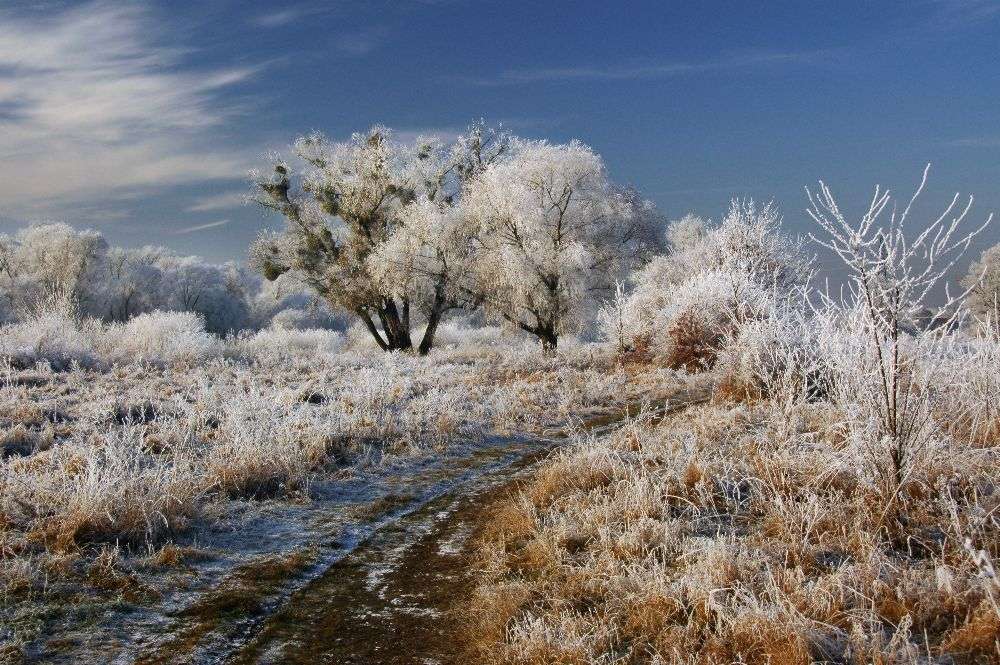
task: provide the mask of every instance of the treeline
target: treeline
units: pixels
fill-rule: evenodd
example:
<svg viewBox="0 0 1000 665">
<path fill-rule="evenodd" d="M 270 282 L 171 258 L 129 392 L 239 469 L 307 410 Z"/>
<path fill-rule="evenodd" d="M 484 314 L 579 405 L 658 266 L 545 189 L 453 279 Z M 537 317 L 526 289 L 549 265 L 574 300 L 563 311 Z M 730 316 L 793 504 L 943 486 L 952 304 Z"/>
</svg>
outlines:
<svg viewBox="0 0 1000 665">
<path fill-rule="evenodd" d="M 102 235 L 93 231 L 78 231 L 63 223 L 29 226 L 10 236 L 0 235 L 0 323 L 32 320 L 52 311 L 78 318 L 92 318 L 107 322 L 126 322 L 140 314 L 156 311 L 190 312 L 202 317 L 206 329 L 220 335 L 233 331 L 263 328 L 273 322 L 294 328 L 338 327 L 342 322 L 290 275 L 270 283 L 238 263 L 212 264 L 192 256 L 183 256 L 163 247 L 122 248 L 110 245 Z"/>
</svg>

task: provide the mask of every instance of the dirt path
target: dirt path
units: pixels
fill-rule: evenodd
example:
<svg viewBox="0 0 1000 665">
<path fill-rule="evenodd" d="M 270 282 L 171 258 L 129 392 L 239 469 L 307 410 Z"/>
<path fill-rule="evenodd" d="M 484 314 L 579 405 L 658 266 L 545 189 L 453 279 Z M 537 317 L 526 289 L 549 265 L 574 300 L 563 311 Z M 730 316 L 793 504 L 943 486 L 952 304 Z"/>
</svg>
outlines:
<svg viewBox="0 0 1000 665">
<path fill-rule="evenodd" d="M 490 511 L 491 506 L 514 493 L 548 452 L 539 451 L 492 475 L 481 479 L 474 488 L 464 487 L 432 501 L 382 530 L 292 597 L 263 626 L 253 640 L 226 661 L 235 665 L 263 664 L 376 663 L 468 663 L 461 638 L 462 627 L 453 608 L 476 584 L 467 560 L 471 540 Z M 687 394 L 674 398 L 663 412 L 678 410 L 704 398 Z M 590 428 L 611 427 L 624 416 L 620 416 L 588 422 Z"/>
<path fill-rule="evenodd" d="M 478 485 L 473 491 L 442 496 L 381 531 L 293 597 L 267 621 L 254 640 L 226 661 L 234 664 L 403 663 L 462 663 L 462 647 L 453 637 L 460 632 L 449 611 L 456 598 L 470 590 L 474 581 L 466 572 L 465 552 L 478 520 L 492 503 L 509 495 L 543 455 L 538 452 L 519 461 L 516 465 Z"/>
</svg>

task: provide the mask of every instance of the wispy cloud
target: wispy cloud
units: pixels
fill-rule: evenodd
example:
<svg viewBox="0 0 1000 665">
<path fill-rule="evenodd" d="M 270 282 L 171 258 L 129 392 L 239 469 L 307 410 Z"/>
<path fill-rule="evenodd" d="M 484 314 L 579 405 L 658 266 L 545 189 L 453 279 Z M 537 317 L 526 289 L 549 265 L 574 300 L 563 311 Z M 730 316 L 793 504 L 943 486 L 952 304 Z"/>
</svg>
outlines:
<svg viewBox="0 0 1000 665">
<path fill-rule="evenodd" d="M 335 47 L 344 54 L 354 56 L 362 56 L 370 53 L 386 43 L 389 36 L 389 29 L 383 26 L 376 26 L 337 36 L 334 40 Z"/>
<path fill-rule="evenodd" d="M 293 7 L 256 15 L 250 19 L 250 24 L 264 28 L 277 28 L 292 24 L 304 18 L 314 15 L 323 11 L 321 7 Z"/>
<path fill-rule="evenodd" d="M 928 31 L 941 32 L 962 29 L 977 25 L 982 25 L 986 22 L 1000 17 L 1000 3 L 995 0 L 926 0 L 933 10 L 929 18 L 923 25 Z"/>
<path fill-rule="evenodd" d="M 248 195 L 246 191 L 232 191 L 213 195 L 202 197 L 194 201 L 186 210 L 189 212 L 201 212 L 231 209 L 245 206 Z"/>
<path fill-rule="evenodd" d="M 969 137 L 946 141 L 945 145 L 953 147 L 968 147 L 991 148 L 1000 147 L 1000 136 L 979 136 L 977 137 Z"/>
<path fill-rule="evenodd" d="M 661 78 L 696 73 L 788 63 L 801 63 L 819 60 L 827 51 L 806 52 L 744 53 L 703 61 L 686 61 L 652 62 L 597 66 L 577 65 L 558 67 L 508 70 L 494 77 L 458 79 L 464 82 L 476 85 L 490 86 L 559 81 L 604 81 Z"/>
<path fill-rule="evenodd" d="M 191 226 L 185 227 L 174 231 L 174 235 L 183 235 L 214 228 L 220 227 L 229 224 L 231 220 L 227 219 L 224 219 L 213 222 Z"/>
<path fill-rule="evenodd" d="M 233 109 L 221 101 L 227 88 L 252 79 L 259 71 L 251 66 L 206 71 L 188 66 L 192 52 L 165 44 L 164 26 L 148 8 L 137 4 L 100 0 L 54 13 L 24 13 L 0 9 L 0 206 L 9 214 L 34 215 L 72 209 L 72 202 L 114 199 L 138 188 L 241 177 L 246 167 L 245 154 L 216 140 L 213 131 L 227 120 Z"/>
</svg>

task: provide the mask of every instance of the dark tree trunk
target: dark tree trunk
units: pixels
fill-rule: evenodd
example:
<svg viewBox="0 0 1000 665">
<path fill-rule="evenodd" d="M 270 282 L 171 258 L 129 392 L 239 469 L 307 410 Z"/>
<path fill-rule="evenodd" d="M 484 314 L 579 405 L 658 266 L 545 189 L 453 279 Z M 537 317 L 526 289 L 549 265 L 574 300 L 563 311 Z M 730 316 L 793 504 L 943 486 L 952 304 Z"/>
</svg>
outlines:
<svg viewBox="0 0 1000 665">
<path fill-rule="evenodd" d="M 557 352 L 558 340 L 558 335 L 550 328 L 541 329 L 536 333 L 540 339 L 544 356 L 554 356 Z"/>
<path fill-rule="evenodd" d="M 436 331 L 445 310 L 445 299 L 443 289 L 439 287 L 435 289 L 435 297 L 431 312 L 428 317 L 427 325 L 418 349 L 419 355 L 427 355 L 433 346 Z"/>
<path fill-rule="evenodd" d="M 394 300 L 388 297 L 381 312 L 383 322 L 389 342 L 390 350 L 408 350 L 412 349 L 412 341 L 409 332 L 408 326 L 404 326 L 398 309 Z M 408 312 L 408 303 L 404 311 Z"/>
<path fill-rule="evenodd" d="M 362 308 L 355 311 L 365 324 L 369 332 L 383 351 L 389 350 L 388 344 L 382 336 L 368 312 Z"/>
<path fill-rule="evenodd" d="M 400 318 L 398 308 L 393 300 L 387 298 L 379 307 L 375 308 L 382 330 L 377 327 L 368 310 L 363 307 L 356 310 L 357 315 L 361 318 L 369 332 L 383 351 L 411 350 L 413 346 L 408 327 Z M 404 304 L 404 313 L 408 314 L 408 304 Z"/>
</svg>

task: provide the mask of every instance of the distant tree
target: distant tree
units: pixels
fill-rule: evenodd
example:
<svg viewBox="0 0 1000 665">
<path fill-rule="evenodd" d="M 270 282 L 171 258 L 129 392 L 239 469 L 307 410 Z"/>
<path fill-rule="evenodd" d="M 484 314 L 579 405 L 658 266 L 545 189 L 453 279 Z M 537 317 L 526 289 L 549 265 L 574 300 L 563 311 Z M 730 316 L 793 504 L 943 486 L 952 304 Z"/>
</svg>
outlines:
<svg viewBox="0 0 1000 665">
<path fill-rule="evenodd" d="M 114 247 L 109 250 L 105 259 L 105 268 L 103 302 L 103 318 L 110 321 L 124 322 L 141 313 L 149 311 L 157 306 L 157 296 L 161 289 L 162 273 L 155 264 L 164 251 L 160 248 L 148 247 L 136 250 Z"/>
<path fill-rule="evenodd" d="M 252 174 L 258 204 L 282 214 L 287 228 L 280 234 L 262 234 L 251 248 L 251 262 L 268 280 L 290 271 L 333 306 L 358 316 L 382 350 L 412 350 L 412 314 L 421 314 L 426 326 L 418 349 L 422 355 L 430 350 L 440 318 L 468 295 L 456 286 L 457 275 L 464 270 L 469 238 L 456 227 L 464 223 L 452 210 L 462 197 L 466 184 L 507 150 L 509 137 L 479 124 L 449 147 L 437 141 L 419 139 L 409 147 L 396 142 L 387 128 L 376 127 L 343 143 L 333 143 L 316 133 L 295 142 L 294 152 L 307 165 L 301 176 L 286 162 L 276 156 L 270 175 Z"/>
<path fill-rule="evenodd" d="M 996 244 L 984 251 L 978 260 L 971 263 L 967 274 L 961 282 L 961 286 L 968 291 L 966 303 L 970 311 L 979 318 L 991 317 L 996 322 L 1000 313 L 1000 244 Z"/>
<path fill-rule="evenodd" d="M 84 311 L 95 304 L 94 286 L 109 246 L 100 234 L 92 231 L 77 231 L 64 223 L 33 225 L 18 231 L 12 240 L 8 239 L 2 243 L 0 273 L 13 309 L 21 316 L 33 316 L 43 309 L 56 306 L 76 311 Z"/>
<path fill-rule="evenodd" d="M 612 295 L 616 282 L 645 259 L 655 242 L 653 209 L 633 191 L 617 188 L 609 182 L 602 159 L 579 141 L 563 145 L 517 140 L 508 155 L 485 170 L 470 183 L 462 211 L 475 225 L 474 287 L 489 315 L 537 336 L 547 354 L 556 351 L 559 336 L 579 323 L 583 317 L 600 299 Z"/>
</svg>

